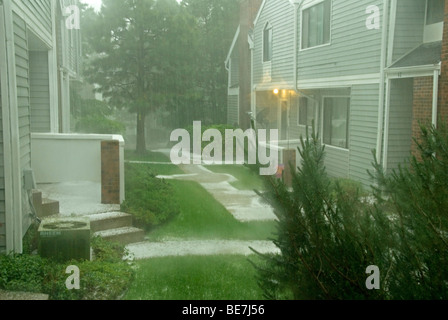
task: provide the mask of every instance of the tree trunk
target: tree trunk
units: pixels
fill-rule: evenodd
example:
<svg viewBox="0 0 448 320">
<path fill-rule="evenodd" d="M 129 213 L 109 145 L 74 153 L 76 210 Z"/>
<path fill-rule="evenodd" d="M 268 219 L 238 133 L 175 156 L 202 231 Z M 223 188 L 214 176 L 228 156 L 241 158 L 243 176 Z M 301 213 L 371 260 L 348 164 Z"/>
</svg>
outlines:
<svg viewBox="0 0 448 320">
<path fill-rule="evenodd" d="M 145 125 L 145 121 L 146 115 L 142 112 L 138 112 L 137 115 L 137 136 L 136 149 L 136 153 L 140 155 L 144 155 L 146 152 L 146 146 Z"/>
</svg>

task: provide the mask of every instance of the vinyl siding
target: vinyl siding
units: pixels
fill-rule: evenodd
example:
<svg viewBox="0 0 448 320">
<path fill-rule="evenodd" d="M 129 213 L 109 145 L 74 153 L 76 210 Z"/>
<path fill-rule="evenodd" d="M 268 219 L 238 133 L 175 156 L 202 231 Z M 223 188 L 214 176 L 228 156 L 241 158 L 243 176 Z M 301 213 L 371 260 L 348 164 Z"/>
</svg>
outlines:
<svg viewBox="0 0 448 320">
<path fill-rule="evenodd" d="M 369 16 L 366 12 L 366 8 L 370 5 L 375 5 L 379 7 L 382 15 L 383 7 L 383 1 L 375 0 L 332 0 L 331 27 L 331 33 L 330 44 L 299 51 L 298 68 L 298 74 L 299 80 L 370 74 L 378 73 L 380 69 L 381 46 L 382 30 L 369 30 L 366 26 L 366 20 Z M 304 7 L 305 9 L 309 1 L 305 1 Z M 301 20 L 298 25 L 301 26 Z M 299 34 L 301 38 L 301 30 Z"/>
<path fill-rule="evenodd" d="M 254 53 L 254 84 L 277 84 L 282 86 L 282 88 L 293 86 L 294 74 L 293 68 L 294 62 L 294 6 L 287 0 L 268 0 L 265 5 L 254 28 L 254 40 L 255 44 Z M 269 22 L 273 29 L 273 55 L 271 63 L 271 71 L 268 75 L 263 67 L 263 33 L 265 26 Z"/>
<path fill-rule="evenodd" d="M 31 132 L 44 133 L 51 131 L 50 116 L 50 106 L 49 83 L 48 54 L 47 52 L 30 52 L 30 93 L 31 115 Z"/>
<path fill-rule="evenodd" d="M 393 61 L 395 61 L 419 45 L 423 42 L 423 35 L 425 19 L 426 1 L 418 0 L 398 0 L 397 5 L 397 9 L 395 29 L 393 53 Z"/>
<path fill-rule="evenodd" d="M 18 15 L 14 14 L 14 27 L 13 25 L 14 34 L 16 66 L 18 103 L 19 123 L 20 145 L 21 152 L 20 154 L 21 168 L 29 168 L 31 160 L 30 153 L 31 148 L 30 141 L 30 101 L 29 78 L 29 57 L 25 22 Z"/>
<path fill-rule="evenodd" d="M 239 95 L 230 95 L 232 96 L 228 96 L 228 110 L 227 123 L 232 126 L 239 123 Z"/>
<path fill-rule="evenodd" d="M 231 56 L 230 65 L 230 80 L 229 87 L 235 87 L 239 85 L 239 58 L 238 45 L 235 45 L 234 49 Z"/>
<path fill-rule="evenodd" d="M 25 6 L 32 12 L 34 17 L 36 17 L 41 24 L 47 32 L 51 34 L 52 32 L 51 9 L 51 0 L 20 0 L 23 4 Z"/>
<path fill-rule="evenodd" d="M 17 89 L 18 112 L 20 153 L 20 160 L 21 170 L 31 168 L 31 136 L 30 115 L 29 58 L 26 24 L 24 20 L 14 13 L 13 18 L 14 23 L 13 26 L 15 50 Z M 26 194 L 22 189 L 22 229 L 24 234 L 27 231 L 31 221 L 28 215 L 29 207 Z"/>
<path fill-rule="evenodd" d="M 351 95 L 350 138 L 350 178 L 362 182 L 366 187 L 370 187 L 373 181 L 371 180 L 367 170 L 372 171 L 372 167 L 373 157 L 372 150 L 376 149 L 378 125 L 379 85 L 358 85 L 352 87 Z"/>
<path fill-rule="evenodd" d="M 389 129 L 388 152 L 388 170 L 397 169 L 399 164 L 401 164 L 410 157 L 411 153 L 412 131 L 413 107 L 413 79 L 402 79 L 398 80 L 392 80 L 391 85 L 390 114 Z"/>
</svg>

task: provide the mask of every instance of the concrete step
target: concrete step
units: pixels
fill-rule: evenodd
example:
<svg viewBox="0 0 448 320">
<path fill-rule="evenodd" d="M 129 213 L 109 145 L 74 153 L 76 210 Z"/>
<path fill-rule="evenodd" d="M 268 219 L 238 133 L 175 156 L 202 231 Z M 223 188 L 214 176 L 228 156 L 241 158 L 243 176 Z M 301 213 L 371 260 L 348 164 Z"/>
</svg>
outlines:
<svg viewBox="0 0 448 320">
<path fill-rule="evenodd" d="M 97 214 L 89 216 L 91 224 L 91 232 L 93 233 L 106 230 L 127 227 L 132 227 L 133 220 L 132 215 L 121 212 L 111 212 L 107 213 Z"/>
<path fill-rule="evenodd" d="M 142 242 L 144 240 L 145 234 L 144 230 L 133 227 L 124 227 L 120 228 L 107 230 L 96 232 L 95 231 L 94 236 L 99 236 L 106 240 L 116 242 L 126 245 L 132 243 Z"/>
<path fill-rule="evenodd" d="M 44 198 L 43 199 L 42 192 L 41 192 L 37 190 L 33 190 L 32 197 L 34 207 L 36 211 L 37 216 L 42 219 L 51 216 L 59 214 L 60 212 L 59 202 L 57 201 L 52 200 Z"/>
</svg>

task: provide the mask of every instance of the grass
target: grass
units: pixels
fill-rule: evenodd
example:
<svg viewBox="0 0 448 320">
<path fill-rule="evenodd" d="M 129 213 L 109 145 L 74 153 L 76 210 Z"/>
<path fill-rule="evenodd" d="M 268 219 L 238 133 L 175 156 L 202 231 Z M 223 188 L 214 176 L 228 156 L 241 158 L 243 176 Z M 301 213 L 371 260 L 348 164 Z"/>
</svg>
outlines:
<svg viewBox="0 0 448 320">
<path fill-rule="evenodd" d="M 158 241 L 169 238 L 195 239 L 202 240 L 208 239 L 245 240 L 266 240 L 271 237 L 275 229 L 275 223 L 271 221 L 247 222 L 240 222 L 236 219 L 198 183 L 189 181 L 174 181 L 170 181 L 174 190 L 173 198 L 176 198 L 181 207 L 179 215 L 163 226 L 147 234 L 151 241 Z"/>
<path fill-rule="evenodd" d="M 138 269 L 135 280 L 124 298 L 126 300 L 262 300 L 262 293 L 257 284 L 255 268 L 250 264 L 248 258 L 243 256 L 226 255 L 226 256 L 191 257 L 176 257 L 158 258 L 137 262 Z M 255 256 L 250 256 L 251 260 L 259 258 Z"/>
<path fill-rule="evenodd" d="M 214 165 L 210 166 L 206 166 L 207 169 L 216 173 L 220 173 L 229 174 L 235 177 L 238 181 L 230 183 L 231 185 L 237 189 L 242 190 L 264 190 L 263 182 L 262 177 L 258 175 L 246 166 L 242 165 Z"/>
<path fill-rule="evenodd" d="M 160 175 L 171 175 L 184 174 L 184 172 L 177 166 L 170 163 L 170 159 L 165 155 L 161 153 L 148 151 L 145 155 L 136 155 L 135 151 L 125 150 L 125 160 L 128 161 L 156 162 L 160 162 L 160 164 L 156 163 L 140 164 L 135 164 L 137 165 L 146 166 L 150 168 L 155 174 Z"/>
</svg>

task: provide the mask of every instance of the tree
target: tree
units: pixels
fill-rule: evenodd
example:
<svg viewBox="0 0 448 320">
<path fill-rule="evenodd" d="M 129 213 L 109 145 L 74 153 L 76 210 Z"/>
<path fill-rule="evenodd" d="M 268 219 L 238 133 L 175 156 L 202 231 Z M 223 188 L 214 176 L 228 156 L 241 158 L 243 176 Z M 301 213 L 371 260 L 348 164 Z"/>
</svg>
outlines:
<svg viewBox="0 0 448 320">
<path fill-rule="evenodd" d="M 227 97 L 227 92 L 228 78 L 224 63 L 229 49 L 239 22 L 239 0 L 183 0 L 182 5 L 195 17 L 197 25 L 199 37 L 198 48 L 198 54 L 201 58 L 200 62 L 197 66 L 197 85 L 201 93 L 201 98 L 194 111 L 195 120 L 202 120 L 210 123 L 217 124 L 226 123 Z"/>
<path fill-rule="evenodd" d="M 412 156 L 410 161 L 388 174 L 384 173 L 380 164 L 375 161 L 374 165 L 376 174 L 371 173 L 378 180 L 378 186 L 375 191 L 376 199 L 378 204 L 384 204 L 392 218 L 394 239 L 391 248 L 393 254 L 394 262 L 389 290 L 391 296 L 395 299 L 448 299 L 448 163 L 448 129 L 446 121 L 439 120 L 439 128 L 421 126 L 422 137 L 420 141 L 415 140 L 418 147 L 418 156 Z"/>
<path fill-rule="evenodd" d="M 83 28 L 92 53 L 91 61 L 87 67 L 86 74 L 90 81 L 99 85 L 99 90 L 108 101 L 110 105 L 120 108 L 126 108 L 137 116 L 137 153 L 146 153 L 145 118 L 152 112 L 161 107 L 172 107 L 176 102 L 180 101 L 182 96 L 194 89 L 188 76 L 189 72 L 194 65 L 191 61 L 195 59 L 194 53 L 195 37 L 195 26 L 194 21 L 182 7 L 174 0 L 103 0 L 102 11 Z"/>
</svg>

